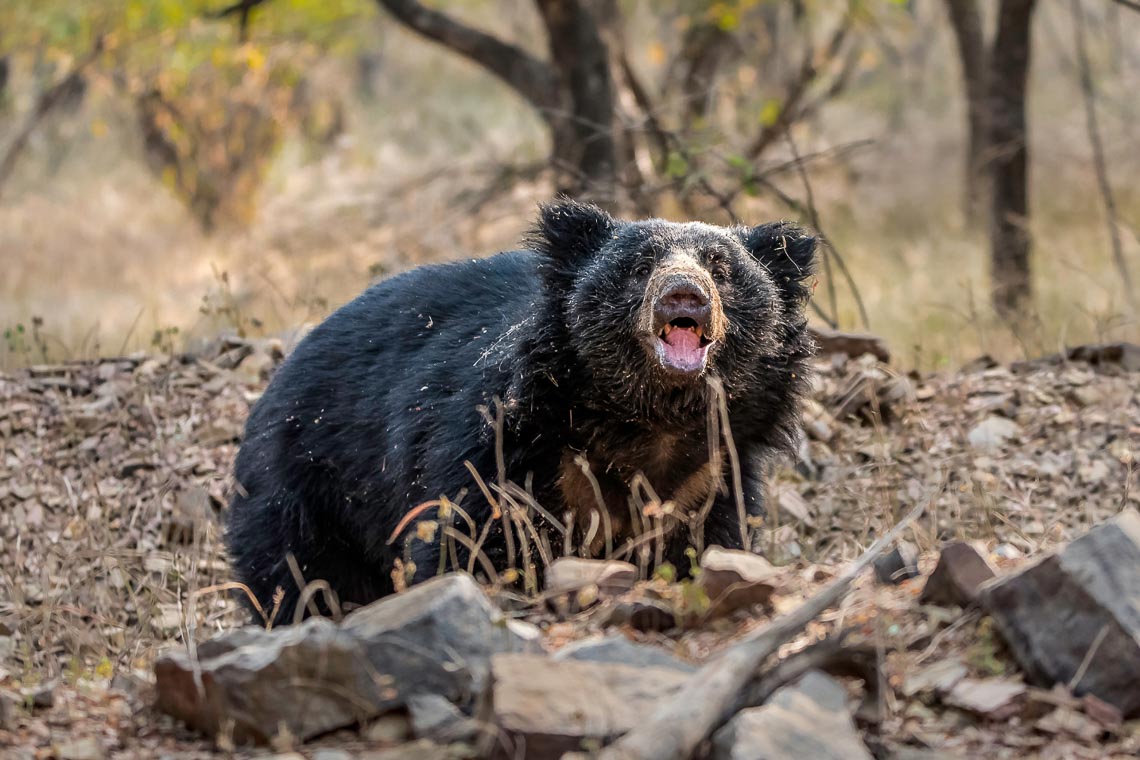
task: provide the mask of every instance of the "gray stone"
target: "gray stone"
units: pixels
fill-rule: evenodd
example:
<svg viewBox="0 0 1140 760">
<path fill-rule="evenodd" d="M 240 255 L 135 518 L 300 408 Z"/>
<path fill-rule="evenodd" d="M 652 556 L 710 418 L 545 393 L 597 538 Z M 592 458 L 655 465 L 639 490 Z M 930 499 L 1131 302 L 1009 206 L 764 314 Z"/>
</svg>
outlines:
<svg viewBox="0 0 1140 760">
<path fill-rule="evenodd" d="M 363 642 L 365 651 L 377 673 L 404 673 L 407 679 L 396 679 L 396 685 L 417 693 L 441 694 L 464 705 L 482 695 L 488 684 L 491 655 L 502 652 L 529 651 L 534 643 L 525 640 L 490 601 L 473 578 L 467 574 L 453 573 L 426 581 L 401 594 L 387 597 L 350 613 L 343 622 L 343 630 Z M 422 668 L 417 676 L 415 668 Z"/>
<path fill-rule="evenodd" d="M 912 674 L 907 675 L 902 684 L 901 693 L 908 698 L 919 694 L 932 691 L 940 695 L 946 694 L 960 681 L 966 677 L 968 670 L 964 663 L 956 659 L 945 659 L 937 662 Z"/>
<path fill-rule="evenodd" d="M 967 435 L 968 442 L 973 448 L 984 451 L 992 450 L 1001 446 L 1007 441 L 1018 436 L 1020 432 L 1020 428 L 1017 423 L 1007 418 L 995 416 L 989 416 L 973 427 Z"/>
<path fill-rule="evenodd" d="M 553 660 L 573 660 L 606 663 L 622 664 L 637 667 L 659 667 L 668 668 L 688 673 L 694 672 L 697 667 L 681 660 L 659 647 L 634 643 L 619 632 L 602 637 L 580 640 L 562 648 L 553 655 Z"/>
<path fill-rule="evenodd" d="M 845 760 L 868 760 L 872 757 L 857 732 L 847 708 L 847 694 L 842 685 L 821 672 L 811 671 L 797 682 L 779 690 L 762 706 L 741 711 L 713 736 L 712 760 Z"/>
<path fill-rule="evenodd" d="M 1118 708 L 1127 719 L 1140 713 L 1140 613 L 1140 514 L 1130 508 L 1071 543 L 1067 548 L 1015 574 L 983 586 L 981 600 L 1021 666 L 1034 682 L 1047 686 L 1057 683 L 1068 684 L 1080 673 L 1072 691 L 1078 695 L 1091 694 Z"/>
<path fill-rule="evenodd" d="M 303 624 L 276 631 L 267 643 L 233 649 L 212 659 L 194 663 L 184 650 L 163 654 L 155 664 L 157 707 L 207 734 L 216 735 L 225 723 L 232 720 L 234 741 L 266 743 L 284 725 L 293 736 L 303 739 L 374 716 L 400 704 L 397 695 L 385 696 L 377 683 L 369 677 L 370 667 L 359 641 L 342 631 L 327 619 L 311 619 Z"/>
<path fill-rule="evenodd" d="M 958 681 L 943 698 L 944 703 L 993 720 L 1003 720 L 1012 716 L 1019 708 L 1028 690 L 1023 683 L 1004 678 L 975 679 L 964 678 Z"/>
<path fill-rule="evenodd" d="M 670 668 L 639 668 L 625 665 L 567 660 L 558 661 L 536 655 L 504 654 L 492 658 L 493 682 L 492 716 L 499 733 L 498 752 L 507 757 L 540 760 L 559 757 L 566 752 L 595 749 L 643 723 L 648 714 L 687 680 L 687 674 Z"/>
<path fill-rule="evenodd" d="M 977 600 L 981 584 L 993 578 L 995 573 L 986 560 L 970 545 L 964 542 L 954 542 L 943 547 L 937 564 L 927 581 L 919 598 L 922 603 L 943 606 L 968 606 Z"/>
<path fill-rule="evenodd" d="M 312 754 L 312 760 L 355 760 L 353 755 L 344 750 L 335 748 L 315 748 Z"/>
<path fill-rule="evenodd" d="M 613 595 L 620 594 L 631 589 L 638 579 L 638 568 L 634 565 L 624 561 L 590 559 L 567 556 L 554 560 L 547 569 L 545 577 L 547 590 L 552 593 L 565 593 L 576 592 L 590 586 L 595 586 L 601 595 Z"/>
<path fill-rule="evenodd" d="M 235 741 L 266 742 L 284 726 L 291 735 L 302 740 L 341 727 L 365 723 L 390 710 L 405 707 L 412 696 L 430 694 L 474 710 L 489 687 L 491 656 L 498 652 L 521 651 L 533 646 L 512 628 L 469 575 L 453 574 L 427 581 L 402 594 L 387 597 L 350 613 L 340 626 L 320 617 L 270 632 L 248 627 L 199 646 L 197 661 L 180 649 L 160 657 L 155 665 L 158 708 L 211 735 L 231 721 Z"/>
<path fill-rule="evenodd" d="M 429 739 L 442 743 L 473 741 L 480 732 L 480 724 L 475 720 L 465 715 L 450 701 L 438 695 L 430 694 L 421 694 L 409 698 L 407 706 L 412 733 L 418 739 Z"/>
<path fill-rule="evenodd" d="M 739 609 L 745 609 L 767 603 L 775 589 L 773 581 L 779 572 L 765 559 L 751 552 L 724 549 L 715 545 L 707 549 L 701 557 L 699 581 L 710 601 L 710 613 L 714 615 L 725 615 Z"/>
<path fill-rule="evenodd" d="M 882 556 L 874 562 L 873 568 L 876 579 L 879 583 L 886 585 L 895 585 L 916 577 L 920 574 L 917 563 L 918 553 L 916 547 L 908 542 L 900 542 L 891 552 Z"/>
</svg>

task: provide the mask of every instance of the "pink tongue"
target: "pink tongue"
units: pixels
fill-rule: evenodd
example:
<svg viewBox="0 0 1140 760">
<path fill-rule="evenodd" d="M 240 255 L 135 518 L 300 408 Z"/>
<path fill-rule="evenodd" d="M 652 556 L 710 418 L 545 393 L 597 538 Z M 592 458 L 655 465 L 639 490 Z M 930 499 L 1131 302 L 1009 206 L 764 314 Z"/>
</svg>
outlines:
<svg viewBox="0 0 1140 760">
<path fill-rule="evenodd" d="M 694 330 L 680 328 L 676 328 L 671 330 L 665 337 L 665 342 L 672 347 L 684 352 L 695 351 L 699 348 L 699 338 Z"/>
<path fill-rule="evenodd" d="M 664 338 L 664 351 L 669 362 L 676 366 L 688 369 L 699 368 L 703 361 L 703 351 L 700 345 L 700 339 L 695 331 L 679 328 L 674 328 Z"/>
</svg>

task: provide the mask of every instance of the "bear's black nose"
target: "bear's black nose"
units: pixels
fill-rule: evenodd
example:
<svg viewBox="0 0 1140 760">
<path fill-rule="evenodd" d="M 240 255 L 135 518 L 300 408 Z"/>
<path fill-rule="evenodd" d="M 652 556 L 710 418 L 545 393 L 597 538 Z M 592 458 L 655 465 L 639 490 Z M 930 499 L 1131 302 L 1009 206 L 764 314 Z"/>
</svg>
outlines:
<svg viewBox="0 0 1140 760">
<path fill-rule="evenodd" d="M 660 321 L 667 322 L 683 317 L 690 317 L 703 325 L 711 311 L 709 298 L 705 291 L 697 284 L 690 282 L 678 282 L 667 287 L 658 299 L 655 305 L 656 315 Z"/>
</svg>

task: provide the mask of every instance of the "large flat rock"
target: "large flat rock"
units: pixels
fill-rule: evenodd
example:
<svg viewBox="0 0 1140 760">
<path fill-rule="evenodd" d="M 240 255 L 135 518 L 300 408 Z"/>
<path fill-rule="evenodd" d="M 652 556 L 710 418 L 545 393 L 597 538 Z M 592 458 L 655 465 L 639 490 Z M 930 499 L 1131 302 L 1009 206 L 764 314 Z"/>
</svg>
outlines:
<svg viewBox="0 0 1140 760">
<path fill-rule="evenodd" d="M 493 718 L 499 731 L 497 754 L 503 757 L 537 760 L 560 757 L 565 752 L 596 749 L 642 723 L 656 706 L 684 683 L 689 675 L 673 668 L 643 667 L 567 659 L 559 661 L 528 654 L 501 654 L 492 659 L 493 685 Z"/>
<path fill-rule="evenodd" d="M 368 662 L 358 641 L 325 619 L 313 619 L 298 626 L 288 627 L 259 644 L 238 647 L 211 659 L 196 662 L 183 650 L 162 655 L 155 665 L 157 701 L 159 709 L 208 734 L 231 731 L 235 741 L 265 743 L 284 726 L 296 737 L 307 738 L 371 717 L 400 703 L 394 696 L 385 696 L 369 676 Z"/>
<path fill-rule="evenodd" d="M 994 620 L 1015 657 L 1032 680 L 1043 685 L 1072 683 L 1076 695 L 1091 694 L 1119 708 L 1126 718 L 1140 715 L 1140 520 L 1140 514 L 1130 509 L 1097 527 L 1062 550 L 1013 575 L 982 586 L 981 601 Z"/>
<path fill-rule="evenodd" d="M 342 727 L 362 723 L 392 709 L 406 707 L 416 696 L 431 695 L 471 712 L 482 702 L 490 682 L 490 661 L 494 653 L 529 650 L 535 643 L 517 633 L 469 575 L 455 574 L 437 578 L 354 611 L 339 625 L 321 618 L 271 631 L 249 628 L 232 631 L 200 645 L 195 659 L 185 650 L 175 650 L 160 657 L 155 666 L 158 708 L 209 734 L 230 730 L 236 742 L 266 742 L 283 729 L 302 740 Z"/>
<path fill-rule="evenodd" d="M 762 706 L 741 711 L 713 736 L 712 760 L 871 760 L 871 756 L 854 725 L 847 707 L 847 694 L 842 685 L 822 672 L 812 671 L 795 683 L 780 689 Z"/>
</svg>

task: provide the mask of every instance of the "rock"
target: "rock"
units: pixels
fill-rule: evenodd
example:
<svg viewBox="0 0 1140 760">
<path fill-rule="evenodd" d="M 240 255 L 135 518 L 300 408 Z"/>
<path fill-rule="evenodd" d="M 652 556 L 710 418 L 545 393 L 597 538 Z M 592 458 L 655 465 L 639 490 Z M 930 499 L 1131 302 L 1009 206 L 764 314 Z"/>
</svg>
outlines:
<svg viewBox="0 0 1140 760">
<path fill-rule="evenodd" d="M 509 624 L 500 610 L 493 605 L 473 578 L 464 573 L 452 573 L 423 582 L 400 594 L 387 597 L 350 613 L 343 622 L 343 630 L 363 641 L 366 653 L 378 673 L 406 673 L 407 679 L 396 679 L 399 684 L 413 687 L 412 693 L 431 693 L 440 694 L 466 707 L 483 694 L 489 682 L 491 655 L 502 652 L 530 651 L 534 643 L 518 633 L 520 627 Z M 415 675 L 414 667 L 427 668 Z"/>
<path fill-rule="evenodd" d="M 1095 742 L 1104 732 L 1105 728 L 1078 711 L 1066 706 L 1060 706 L 1038 720 L 1034 725 L 1037 730 L 1047 734 L 1071 736 L 1085 742 Z"/>
<path fill-rule="evenodd" d="M 664 700 L 686 681 L 688 674 L 669 668 L 639 668 L 625 665 L 567 660 L 558 661 L 536 655 L 502 654 L 492 658 L 493 688 L 492 711 L 495 725 L 502 735 L 497 749 L 506 757 L 541 759 L 560 757 L 565 752 L 594 748 L 618 737 L 642 722 Z"/>
<path fill-rule="evenodd" d="M 977 601 L 980 585 L 994 576 L 994 572 L 985 559 L 970 545 L 964 542 L 954 542 L 943 547 L 937 564 L 927 581 L 919 598 L 922 603 L 943 606 L 968 606 Z"/>
<path fill-rule="evenodd" d="M 809 505 L 799 492 L 787 485 L 783 485 L 779 489 L 777 499 L 777 506 L 785 516 L 810 528 L 816 525 Z"/>
<path fill-rule="evenodd" d="M 701 557 L 699 583 L 710 599 L 710 615 L 725 615 L 739 609 L 745 609 L 767 603 L 775 589 L 773 581 L 779 572 L 764 558 L 751 552 L 724 549 L 714 546 L 707 549 Z"/>
<path fill-rule="evenodd" d="M 662 601 L 644 599 L 635 600 L 617 600 L 604 609 L 599 619 L 599 623 L 602 627 L 628 625 L 636 630 L 644 632 L 657 632 L 669 630 L 677 626 L 675 611 Z"/>
<path fill-rule="evenodd" d="M 883 555 L 874 562 L 874 573 L 878 582 L 885 585 L 895 585 L 920 575 L 917 563 L 918 552 L 914 545 L 904 541 L 899 543 L 890 553 Z"/>
<path fill-rule="evenodd" d="M 890 362 L 890 352 L 884 340 L 880 337 L 868 334 L 848 333 L 821 327 L 812 326 L 808 330 L 817 344 L 819 355 L 838 354 L 844 354 L 852 358 L 857 358 L 865 354 L 870 354 L 885 364 Z"/>
<path fill-rule="evenodd" d="M 508 644 L 508 651 L 519 653 L 540 653 L 544 651 L 542 643 L 543 639 L 542 630 L 532 623 L 509 618 L 506 622 L 506 627 L 510 634 Z"/>
<path fill-rule="evenodd" d="M 412 734 L 411 720 L 408 715 L 396 712 L 392 712 L 381 716 L 367 726 L 361 733 L 365 741 L 386 745 L 398 744 L 407 740 Z"/>
<path fill-rule="evenodd" d="M 1117 343 L 1081 346 L 1069 349 L 1066 353 L 1069 361 L 1084 361 L 1093 366 L 1115 365 L 1128 372 L 1140 372 L 1140 345 L 1124 342 Z"/>
<path fill-rule="evenodd" d="M 15 724 L 16 702 L 4 692 L 0 690 L 0 731 L 11 731 Z"/>
<path fill-rule="evenodd" d="M 842 685 L 820 671 L 811 671 L 796 683 L 780 689 L 762 706 L 741 711 L 713 735 L 711 760 L 868 760 L 872 757 L 857 732 L 847 708 L 847 694 Z"/>
<path fill-rule="evenodd" d="M 318 618 L 277 631 L 263 644 L 240 647 L 212 659 L 200 661 L 201 688 L 196 684 L 196 666 L 185 652 L 177 651 L 162 655 L 155 664 L 157 707 L 209 735 L 216 735 L 225 721 L 232 720 L 234 741 L 267 743 L 283 724 L 293 736 L 302 740 L 376 715 L 400 705 L 399 693 L 383 694 L 381 685 L 370 677 L 371 668 L 360 642 L 327 620 Z"/>
<path fill-rule="evenodd" d="M 431 693 L 471 709 L 484 696 L 490 677 L 491 655 L 526 647 L 469 575 L 451 574 L 427 581 L 404 593 L 385 598 L 350 613 L 339 627 L 327 619 L 313 618 L 301 624 L 267 632 L 256 628 L 239 629 L 200 646 L 197 666 L 183 650 L 161 656 L 155 665 L 158 708 L 214 735 L 225 720 L 232 720 L 235 742 L 267 742 L 283 726 L 300 741 L 333 729 L 362 722 L 406 705 L 409 697 Z M 195 683 L 200 672 L 201 690 Z"/>
<path fill-rule="evenodd" d="M 973 448 L 984 451 L 992 450 L 1001 446 L 1007 441 L 1019 435 L 1020 429 L 1016 422 L 1003 417 L 989 416 L 973 427 L 967 435 L 967 440 Z"/>
<path fill-rule="evenodd" d="M 618 595 L 631 589 L 638 579 L 638 568 L 631 563 L 614 560 L 599 560 L 566 556 L 554 560 L 546 571 L 546 588 L 551 593 L 573 593 L 590 586 L 595 586 L 601 595 Z"/>
<path fill-rule="evenodd" d="M 41 685 L 32 695 L 32 707 L 36 709 L 49 709 L 54 706 L 56 682 Z"/>
<path fill-rule="evenodd" d="M 327 748 L 315 748 L 312 754 L 312 760 L 355 760 L 354 756 L 343 749 Z"/>
<path fill-rule="evenodd" d="M 946 694 L 960 681 L 968 674 L 968 669 L 960 660 L 949 659 L 939 661 L 917 672 L 906 677 L 901 688 L 901 693 L 908 698 L 924 692 L 932 691 L 940 695 Z"/>
<path fill-rule="evenodd" d="M 56 745 L 53 749 L 54 756 L 60 760 L 102 760 L 105 756 L 104 750 L 95 737 L 87 737 L 83 738 L 68 740 Z"/>
<path fill-rule="evenodd" d="M 419 739 L 429 739 L 441 743 L 462 742 L 474 740 L 480 732 L 480 724 L 462 713 L 448 700 L 433 694 L 423 694 L 409 698 L 407 707 L 412 735 Z"/>
<path fill-rule="evenodd" d="M 1140 621 L 1140 514 L 1130 508 L 1076 540 L 1058 554 L 1051 555 L 1020 572 L 986 585 L 980 600 L 994 620 L 1006 643 L 1031 680 L 1042 685 L 1068 684 L 1081 673 L 1072 690 L 1075 695 L 1092 694 L 1119 709 L 1126 719 L 1140 714 Z"/>
<path fill-rule="evenodd" d="M 622 664 L 637 667 L 657 667 L 668 668 L 687 673 L 695 672 L 696 667 L 675 657 L 659 647 L 634 643 L 623 635 L 617 633 L 598 638 L 584 639 L 565 646 L 553 655 L 552 660 L 573 660 L 593 662 Z"/>
<path fill-rule="evenodd" d="M 1103 400 L 1103 392 L 1094 386 L 1086 385 L 1075 387 L 1069 390 L 1068 396 L 1077 406 L 1082 408 L 1096 405 Z"/>
<path fill-rule="evenodd" d="M 273 641 L 276 634 L 261 627 L 250 625 L 228 631 L 198 644 L 196 650 L 197 655 L 200 660 L 212 659 L 244 646 L 255 645 L 266 645 Z"/>
<path fill-rule="evenodd" d="M 998 721 L 1007 719 L 1018 710 L 1028 690 L 1023 683 L 1001 678 L 979 679 L 964 678 L 958 681 L 943 699 L 946 704 Z"/>
</svg>

